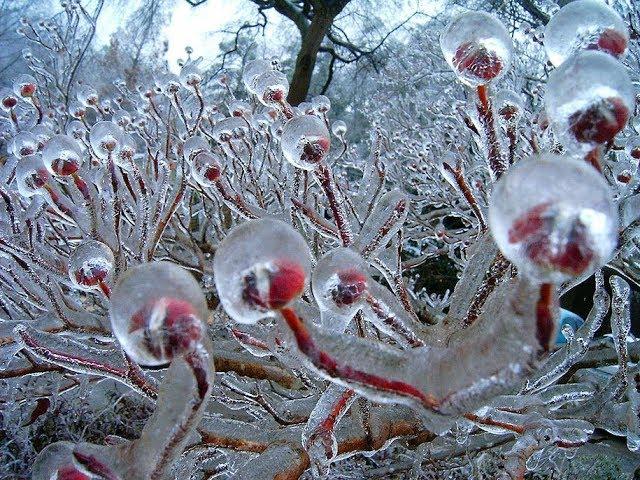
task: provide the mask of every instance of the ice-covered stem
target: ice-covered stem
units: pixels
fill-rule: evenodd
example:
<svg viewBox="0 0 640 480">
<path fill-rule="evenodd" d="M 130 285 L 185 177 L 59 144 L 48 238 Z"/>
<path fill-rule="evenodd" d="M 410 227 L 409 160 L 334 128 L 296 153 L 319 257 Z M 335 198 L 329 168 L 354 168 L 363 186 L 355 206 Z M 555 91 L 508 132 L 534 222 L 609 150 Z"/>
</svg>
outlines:
<svg viewBox="0 0 640 480">
<path fill-rule="evenodd" d="M 498 179 L 505 172 L 507 167 L 504 162 L 500 149 L 500 144 L 495 124 L 493 109 L 489 95 L 489 90 L 487 85 L 479 85 L 476 90 L 478 98 L 477 108 L 479 117 L 484 133 L 488 151 L 488 165 L 493 178 Z"/>
<path fill-rule="evenodd" d="M 417 336 L 415 332 L 410 329 L 390 308 L 372 294 L 368 293 L 365 297 L 365 301 L 370 310 L 379 320 L 385 326 L 391 330 L 394 334 L 400 336 L 410 347 L 419 347 L 425 345 L 424 341 Z"/>
<path fill-rule="evenodd" d="M 499 251 L 490 266 L 481 284 L 474 295 L 472 302 L 463 321 L 464 326 L 470 325 L 478 319 L 482 312 L 482 309 L 488 297 L 495 289 L 508 270 L 511 264 Z"/>
<path fill-rule="evenodd" d="M 585 159 L 588 163 L 592 165 L 598 172 L 602 173 L 601 156 L 601 148 L 602 147 L 598 146 L 586 154 Z"/>
<path fill-rule="evenodd" d="M 463 174 L 462 170 L 459 166 L 453 167 L 446 162 L 443 162 L 443 168 L 451 172 L 455 181 L 471 209 L 478 220 L 482 231 L 487 231 L 487 226 L 486 221 L 477 200 Z"/>
<path fill-rule="evenodd" d="M 630 289 L 629 284 L 617 275 L 613 275 L 610 279 L 610 283 L 612 290 L 611 313 L 611 328 L 615 347 L 618 357 L 619 371 L 623 384 L 634 383 L 629 377 L 628 367 L 629 359 L 627 344 L 627 338 L 630 330 L 631 324 L 629 305 Z"/>
<path fill-rule="evenodd" d="M 555 332 L 555 320 L 558 316 L 558 302 L 557 293 L 554 285 L 550 283 L 544 283 L 540 286 L 539 297 L 536 306 L 537 339 L 542 346 L 545 352 L 549 350 L 552 339 Z"/>
<path fill-rule="evenodd" d="M 341 194 L 337 186 L 330 167 L 326 163 L 321 162 L 314 171 L 317 179 L 328 201 L 344 247 L 353 243 L 353 235 L 348 221 Z"/>
</svg>

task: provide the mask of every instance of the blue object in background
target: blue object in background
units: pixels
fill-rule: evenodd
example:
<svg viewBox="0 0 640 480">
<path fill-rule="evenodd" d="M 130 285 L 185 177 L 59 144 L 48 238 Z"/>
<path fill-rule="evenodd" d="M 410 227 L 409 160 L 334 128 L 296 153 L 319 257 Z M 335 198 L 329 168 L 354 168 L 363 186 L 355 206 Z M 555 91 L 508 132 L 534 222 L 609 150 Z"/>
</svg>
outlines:
<svg viewBox="0 0 640 480">
<path fill-rule="evenodd" d="M 568 310 L 560 308 L 560 312 L 559 327 L 556 339 L 556 344 L 563 344 L 567 342 L 567 341 L 562 332 L 562 327 L 566 324 L 570 325 L 574 331 L 578 329 L 585 321 L 578 315 Z"/>
</svg>

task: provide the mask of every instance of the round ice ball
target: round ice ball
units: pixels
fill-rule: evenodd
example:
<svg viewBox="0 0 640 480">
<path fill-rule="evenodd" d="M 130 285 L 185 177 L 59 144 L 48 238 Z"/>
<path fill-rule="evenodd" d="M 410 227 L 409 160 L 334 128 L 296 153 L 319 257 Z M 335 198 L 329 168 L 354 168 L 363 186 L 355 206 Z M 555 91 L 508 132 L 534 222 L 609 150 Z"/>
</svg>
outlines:
<svg viewBox="0 0 640 480">
<path fill-rule="evenodd" d="M 111 295 L 109 313 L 113 331 L 127 354 L 135 361 L 143 365 L 156 366 L 168 363 L 175 357 L 192 351 L 201 341 L 204 331 L 203 321 L 207 319 L 208 313 L 206 300 L 198 283 L 186 270 L 170 262 L 161 261 L 138 265 L 126 271 L 118 281 Z"/>
<path fill-rule="evenodd" d="M 245 66 L 242 75 L 242 79 L 245 86 L 250 93 L 256 93 L 254 89 L 254 82 L 257 77 L 268 71 L 273 69 L 272 63 L 270 61 L 261 59 L 257 59 L 249 62 Z"/>
<path fill-rule="evenodd" d="M 214 260 L 214 279 L 221 302 L 225 310 L 236 322 L 252 324 L 263 318 L 276 316 L 278 310 L 288 305 L 302 293 L 306 285 L 310 274 L 311 256 L 308 246 L 300 234 L 290 226 L 282 221 L 270 218 L 263 218 L 246 222 L 234 228 L 225 238 L 217 250 Z"/>
<path fill-rule="evenodd" d="M 313 170 L 326 156 L 330 148 L 330 135 L 326 125 L 321 118 L 314 115 L 301 115 L 291 118 L 284 126 L 281 139 L 281 144 L 282 152 L 286 160 L 296 167 L 306 170 Z"/>
<path fill-rule="evenodd" d="M 579 50 L 599 50 L 607 53 L 616 58 L 620 58 L 626 53 L 629 40 L 628 29 L 623 19 L 610 7 L 600 0 L 577 0 L 568 3 L 552 16 L 546 27 L 544 35 L 544 45 L 548 56 L 553 65 L 558 66 Z"/>
<path fill-rule="evenodd" d="M 440 37 L 440 45 L 445 59 L 461 81 L 473 88 L 501 78 L 509 68 L 512 60 L 513 50 L 512 40 L 505 26 L 494 16 L 484 12 L 465 12 L 455 17 L 447 26 Z"/>
<path fill-rule="evenodd" d="M 203 187 L 210 187 L 220 178 L 222 167 L 216 156 L 209 152 L 204 151 L 197 154 L 194 158 L 191 167 L 191 174 L 194 180 Z"/>
<path fill-rule="evenodd" d="M 283 104 L 289 91 L 289 85 L 287 77 L 282 72 L 275 70 L 268 70 L 256 77 L 253 82 L 253 90 L 260 102 L 267 106 L 275 106 Z"/>
<path fill-rule="evenodd" d="M 29 198 L 37 195 L 41 195 L 45 194 L 45 187 L 50 178 L 48 171 L 43 163 L 40 155 L 29 155 L 21 159 L 18 163 L 15 175 L 18 192 L 25 198 Z"/>
<path fill-rule="evenodd" d="M 365 299 L 371 279 L 368 272 L 368 265 L 358 253 L 345 247 L 339 247 L 329 252 L 319 259 L 312 276 L 312 290 L 315 298 L 321 310 L 327 310 L 341 316 L 352 317 L 360 307 Z"/>
<path fill-rule="evenodd" d="M 585 153 L 610 140 L 624 128 L 633 110 L 635 102 L 634 88 L 624 66 L 609 55 L 596 51 L 584 51 L 572 57 L 550 74 L 545 95 L 545 108 L 554 132 L 562 144 L 571 151 Z"/>
<path fill-rule="evenodd" d="M 593 272 L 610 258 L 617 243 L 618 223 L 617 212 L 608 183 L 592 166 L 583 161 L 549 154 L 527 158 L 517 163 L 496 183 L 491 196 L 489 210 L 489 222 L 492 234 L 502 253 L 517 266 L 520 272 L 540 282 L 560 283 L 577 276 Z"/>
<path fill-rule="evenodd" d="M 54 135 L 47 143 L 42 154 L 42 160 L 48 171 L 55 175 L 62 176 L 68 176 L 77 172 L 80 167 L 82 160 L 82 152 L 78 143 L 73 139 L 66 135 Z"/>
<path fill-rule="evenodd" d="M 113 253 L 109 247 L 103 243 L 95 240 L 90 240 L 82 243 L 73 251 L 69 257 L 68 269 L 70 277 L 73 283 L 78 289 L 85 290 L 91 290 L 102 288 L 110 277 L 112 273 L 115 261 Z"/>
<path fill-rule="evenodd" d="M 106 159 L 120 148 L 122 144 L 122 131 L 115 123 L 108 121 L 100 121 L 92 126 L 89 135 L 91 146 L 95 153 L 99 158 Z"/>
</svg>

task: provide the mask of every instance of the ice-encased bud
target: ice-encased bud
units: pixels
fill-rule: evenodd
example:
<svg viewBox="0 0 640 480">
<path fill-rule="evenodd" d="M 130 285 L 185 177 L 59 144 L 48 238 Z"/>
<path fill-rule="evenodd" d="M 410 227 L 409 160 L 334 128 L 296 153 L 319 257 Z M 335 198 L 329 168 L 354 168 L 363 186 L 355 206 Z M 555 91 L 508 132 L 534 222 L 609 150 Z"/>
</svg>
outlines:
<svg viewBox="0 0 640 480">
<path fill-rule="evenodd" d="M 332 128 L 332 132 L 336 137 L 340 138 L 343 138 L 347 131 L 347 126 L 345 122 L 341 120 L 336 120 L 332 125 L 331 130 Z"/>
<path fill-rule="evenodd" d="M 344 317 L 352 317 L 358 310 L 366 296 L 368 287 L 371 281 L 367 264 L 357 252 L 347 248 L 339 247 L 329 252 L 319 259 L 312 275 L 312 290 L 315 298 L 321 310 L 327 310 Z"/>
<path fill-rule="evenodd" d="M 229 106 L 229 114 L 233 117 L 244 117 L 248 116 L 252 114 L 252 106 L 248 103 L 244 101 L 240 100 L 236 100 L 231 102 Z"/>
<path fill-rule="evenodd" d="M 284 126 L 281 138 L 281 146 L 283 154 L 286 160 L 296 167 L 306 170 L 313 170 L 326 156 L 330 148 L 330 134 L 323 120 L 316 116 L 312 115 L 303 115 L 294 117 L 287 122 Z"/>
<path fill-rule="evenodd" d="M 38 144 L 36 136 L 30 132 L 23 131 L 16 134 L 12 141 L 12 151 L 15 156 L 19 158 L 35 154 L 38 149 Z"/>
<path fill-rule="evenodd" d="M 131 123 L 131 115 L 128 111 L 121 109 L 115 111 L 112 117 L 112 121 L 121 127 L 124 127 Z"/>
<path fill-rule="evenodd" d="M 218 248 L 214 260 L 214 279 L 221 302 L 227 314 L 237 322 L 251 324 L 267 317 L 274 317 L 277 310 L 286 306 L 302 294 L 310 275 L 311 255 L 308 247 L 301 235 L 290 226 L 282 221 L 270 218 L 249 221 L 234 228 L 225 238 Z"/>
<path fill-rule="evenodd" d="M 155 84 L 160 91 L 167 96 L 172 96 L 180 90 L 181 86 L 180 78 L 176 74 L 170 73 L 163 73 L 155 80 Z"/>
<path fill-rule="evenodd" d="M 199 62 L 191 62 L 182 67 L 180 74 L 180 80 L 183 86 L 190 89 L 194 90 L 202 81 L 202 73 L 199 67 Z"/>
<path fill-rule="evenodd" d="M 133 159 L 137 149 L 137 145 L 135 139 L 131 134 L 127 133 L 123 133 L 122 138 L 122 143 L 120 148 L 116 154 L 114 158 L 114 163 L 120 167 L 128 171 L 131 170 L 131 162 Z"/>
<path fill-rule="evenodd" d="M 49 174 L 39 155 L 29 155 L 21 159 L 18 163 L 15 175 L 18 191 L 23 197 L 28 198 L 36 195 L 40 195 L 44 194 L 44 186 L 49 180 Z"/>
<path fill-rule="evenodd" d="M 524 103 L 522 97 L 513 90 L 501 90 L 496 93 L 496 97 L 494 102 L 498 115 L 505 123 L 514 123 L 521 117 L 524 107 Z"/>
<path fill-rule="evenodd" d="M 215 155 L 209 152 L 204 151 L 195 155 L 192 162 L 191 169 L 192 178 L 203 187 L 210 187 L 220 178 L 222 167 Z"/>
<path fill-rule="evenodd" d="M 623 19 L 611 8 L 602 1 L 598 0 L 578 0 L 568 3 L 552 16 L 546 27 L 544 35 L 544 46 L 549 59 L 554 66 L 558 66 L 579 50 L 599 50 L 607 53 L 616 58 L 622 57 L 626 52 L 629 39 L 628 29 Z"/>
<path fill-rule="evenodd" d="M 32 480 L 90 480 L 91 478 L 88 474 L 84 473 L 84 469 L 74 460 L 74 449 L 75 445 L 70 442 L 56 442 L 45 447 L 37 456 L 32 467 Z"/>
<path fill-rule="evenodd" d="M 323 95 L 318 95 L 312 98 L 312 102 L 313 108 L 317 111 L 321 113 L 326 113 L 330 110 L 331 106 L 330 100 L 327 96 Z"/>
<path fill-rule="evenodd" d="M 455 17 L 447 26 L 440 37 L 440 45 L 445 59 L 462 82 L 472 87 L 484 85 L 503 76 L 510 67 L 513 53 L 512 41 L 506 28 L 496 17 L 484 12 L 465 12 Z"/>
<path fill-rule="evenodd" d="M 640 136 L 635 136 L 628 139 L 626 143 L 625 150 L 628 156 L 635 162 L 640 162 Z"/>
<path fill-rule="evenodd" d="M 68 268 L 69 276 L 76 288 L 87 291 L 98 289 L 110 278 L 115 262 L 113 253 L 109 247 L 103 243 L 93 240 L 82 242 L 69 256 Z"/>
<path fill-rule="evenodd" d="M 88 85 L 82 85 L 77 92 L 76 96 L 77 100 L 85 106 L 96 106 L 98 103 L 98 94 L 96 90 L 92 86 Z"/>
<path fill-rule="evenodd" d="M 494 186 L 489 205 L 489 222 L 492 235 L 503 254 L 514 263 L 520 272 L 540 282 L 560 283 L 574 277 L 592 272 L 609 259 L 617 243 L 618 225 L 617 211 L 607 182 L 592 166 L 583 161 L 549 154 L 527 158 L 514 165 Z"/>
<path fill-rule="evenodd" d="M 31 97 L 35 94 L 37 87 L 37 83 L 36 79 L 32 76 L 27 74 L 20 74 L 13 82 L 13 90 L 16 95 L 23 98 L 27 98 Z"/>
<path fill-rule="evenodd" d="M 206 300 L 202 291 L 196 280 L 185 270 L 179 266 L 168 262 L 161 261 L 139 265 L 126 271 L 118 281 L 111 295 L 109 313 L 113 331 L 127 354 L 135 361 L 143 365 L 156 366 L 168 363 L 175 357 L 192 351 L 201 340 L 204 333 L 203 321 L 206 321 L 208 313 Z"/>
<path fill-rule="evenodd" d="M 77 142 L 66 135 L 55 135 L 49 140 L 44 149 L 42 155 L 42 160 L 48 171 L 54 175 L 63 176 L 71 175 L 77 172 L 80 167 L 82 160 L 82 152 Z"/>
<path fill-rule="evenodd" d="M 233 116 L 231 117 L 227 117 L 222 119 L 215 124 L 211 131 L 211 135 L 221 144 L 227 144 L 240 135 L 246 135 L 249 128 L 247 122 L 239 116 Z"/>
<path fill-rule="evenodd" d="M 289 90 L 289 83 L 287 77 L 282 72 L 275 70 L 268 70 L 254 78 L 253 85 L 253 91 L 261 103 L 266 106 L 274 106 L 281 105 L 285 100 Z"/>
<path fill-rule="evenodd" d="M 110 121 L 100 121 L 92 126 L 89 135 L 90 144 L 95 153 L 99 158 L 106 159 L 118 149 L 122 144 L 122 130 L 114 123 Z"/>
<path fill-rule="evenodd" d="M 204 137 L 200 136 L 192 136 L 187 139 L 184 143 L 183 148 L 183 154 L 186 161 L 190 164 L 198 153 L 210 150 L 210 146 L 208 142 Z"/>
<path fill-rule="evenodd" d="M 257 77 L 270 70 L 273 70 L 273 66 L 271 61 L 260 59 L 248 62 L 245 66 L 243 70 L 242 77 L 243 82 L 247 90 L 251 93 L 256 93 L 254 89 L 254 82 Z"/>
<path fill-rule="evenodd" d="M 53 130 L 47 125 L 43 123 L 35 126 L 30 130 L 32 134 L 36 137 L 37 147 L 38 151 L 42 151 L 45 146 L 50 138 L 54 136 Z"/>
<path fill-rule="evenodd" d="M 545 95 L 545 108 L 554 132 L 562 144 L 571 151 L 586 153 L 596 146 L 607 142 L 624 128 L 634 107 L 635 99 L 633 86 L 624 66 L 609 55 L 596 51 L 584 51 L 572 57 L 550 74 Z"/>
<path fill-rule="evenodd" d="M 66 134 L 71 136 L 76 139 L 83 138 L 86 132 L 86 128 L 82 122 L 78 120 L 73 120 L 66 126 L 65 130 Z"/>
<path fill-rule="evenodd" d="M 86 114 L 86 107 L 81 103 L 77 101 L 72 101 L 69 105 L 68 110 L 69 114 L 74 118 L 79 119 L 83 118 Z"/>
<path fill-rule="evenodd" d="M 0 105 L 4 111 L 8 112 L 16 106 L 18 101 L 17 97 L 13 93 L 8 90 L 3 90 L 0 96 Z"/>
</svg>

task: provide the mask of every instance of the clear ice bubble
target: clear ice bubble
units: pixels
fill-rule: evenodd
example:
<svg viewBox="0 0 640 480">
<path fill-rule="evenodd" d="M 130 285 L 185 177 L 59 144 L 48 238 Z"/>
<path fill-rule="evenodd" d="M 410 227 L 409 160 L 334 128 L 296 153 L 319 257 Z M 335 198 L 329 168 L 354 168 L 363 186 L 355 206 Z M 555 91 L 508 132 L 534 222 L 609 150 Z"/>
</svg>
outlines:
<svg viewBox="0 0 640 480">
<path fill-rule="evenodd" d="M 95 153 L 99 158 L 106 159 L 120 148 L 122 144 L 122 130 L 114 123 L 110 121 L 100 121 L 92 126 L 89 135 L 90 144 Z"/>
<path fill-rule="evenodd" d="M 69 255 L 68 270 L 69 276 L 76 288 L 87 291 L 103 288 L 106 283 L 110 278 L 114 267 L 114 256 L 112 251 L 106 244 L 93 240 L 84 241 Z"/>
<path fill-rule="evenodd" d="M 76 95 L 76 99 L 86 107 L 91 106 L 96 106 L 98 103 L 98 94 L 96 90 L 92 86 L 88 85 L 82 85 L 78 90 Z"/>
<path fill-rule="evenodd" d="M 246 117 L 251 115 L 253 110 L 252 106 L 248 103 L 244 101 L 240 100 L 236 100 L 231 102 L 229 106 L 229 114 L 233 117 Z"/>
<path fill-rule="evenodd" d="M 192 163 L 194 156 L 201 152 L 209 151 L 211 147 L 205 137 L 199 136 L 193 136 L 188 138 L 184 143 L 183 149 L 183 153 L 184 157 L 188 163 Z"/>
<path fill-rule="evenodd" d="M 67 135 L 54 135 L 48 142 L 42 152 L 42 160 L 48 171 L 54 175 L 63 176 L 68 176 L 77 172 L 82 162 L 82 152 L 77 142 Z"/>
<path fill-rule="evenodd" d="M 177 264 L 161 261 L 138 265 L 126 271 L 118 281 L 111 294 L 109 314 L 113 331 L 126 353 L 135 361 L 143 365 L 156 366 L 168 363 L 175 357 L 192 351 L 201 340 L 204 333 L 204 323 L 208 316 L 206 299 L 198 283 L 191 274 Z"/>
<path fill-rule="evenodd" d="M 284 126 L 281 139 L 281 144 L 282 152 L 286 160 L 296 167 L 306 170 L 312 170 L 325 158 L 329 151 L 330 147 L 330 135 L 326 125 L 322 119 L 313 115 L 302 115 L 294 117 L 287 122 Z"/>
<path fill-rule="evenodd" d="M 180 74 L 180 80 L 183 86 L 190 89 L 194 90 L 202 81 L 202 73 L 199 67 L 199 62 L 191 62 L 182 67 Z"/>
<path fill-rule="evenodd" d="M 78 120 L 73 120 L 66 126 L 65 130 L 66 134 L 71 136 L 76 139 L 80 139 L 85 137 L 86 132 L 86 128 L 82 122 Z"/>
<path fill-rule="evenodd" d="M 494 16 L 484 12 L 473 11 L 463 13 L 455 17 L 447 26 L 440 37 L 440 45 L 445 59 L 461 81 L 469 86 L 474 87 L 487 84 L 502 77 L 510 67 L 513 53 L 513 47 L 511 38 L 505 26 Z"/>
<path fill-rule="evenodd" d="M 36 137 L 37 145 L 37 149 L 41 152 L 49 140 L 54 134 L 53 130 L 47 125 L 43 123 L 35 126 L 30 130 L 32 134 Z"/>
<path fill-rule="evenodd" d="M 233 116 L 222 119 L 215 124 L 211 131 L 211 135 L 221 144 L 227 144 L 236 138 L 238 132 L 244 132 L 244 134 L 248 133 L 249 126 L 243 118 L 238 116 Z"/>
<path fill-rule="evenodd" d="M 86 114 L 86 107 L 81 103 L 77 101 L 72 101 L 69 105 L 68 110 L 69 114 L 74 118 L 78 119 L 82 119 Z"/>
<path fill-rule="evenodd" d="M 22 131 L 15 135 L 12 141 L 12 146 L 11 148 L 14 155 L 19 158 L 35 154 L 38 149 L 38 142 L 36 137 L 32 132 Z"/>
<path fill-rule="evenodd" d="M 13 90 L 15 94 L 19 97 L 26 98 L 31 97 L 35 94 L 37 87 L 37 83 L 36 79 L 32 76 L 27 74 L 22 74 L 14 79 L 13 84 Z"/>
<path fill-rule="evenodd" d="M 18 191 L 23 197 L 28 198 L 32 197 L 36 195 L 41 195 L 45 194 L 45 186 L 50 177 L 47 169 L 43 163 L 40 155 L 29 155 L 21 159 L 18 163 L 15 175 Z"/>
<path fill-rule="evenodd" d="M 269 70 L 273 70 L 273 66 L 271 61 L 260 59 L 254 60 L 247 63 L 243 70 L 242 79 L 246 89 L 251 93 L 256 93 L 254 89 L 254 82 L 257 77 L 262 74 Z"/>
<path fill-rule="evenodd" d="M 195 155 L 191 167 L 191 174 L 194 180 L 203 187 L 211 187 L 220 178 L 222 166 L 215 155 L 209 152 L 204 151 Z"/>
<path fill-rule="evenodd" d="M 281 105 L 285 100 L 289 90 L 289 83 L 287 77 L 282 72 L 275 70 L 268 70 L 254 78 L 253 90 L 260 102 L 266 106 L 274 106 Z"/>
<path fill-rule="evenodd" d="M 115 111 L 112 117 L 112 121 L 120 127 L 125 127 L 131 123 L 131 115 L 128 111 L 121 109 Z"/>
<path fill-rule="evenodd" d="M 561 143 L 570 151 L 584 153 L 612 139 L 626 124 L 635 105 L 634 88 L 624 66 L 609 55 L 596 51 L 584 51 L 572 57 L 551 73 L 547 85 L 545 97 L 545 108 L 553 130 Z"/>
<path fill-rule="evenodd" d="M 628 29 L 623 19 L 610 7 L 600 0 L 575 0 L 565 5 L 551 18 L 546 27 L 544 35 L 544 45 L 549 59 L 554 66 L 559 66 L 575 53 L 580 50 L 599 50 L 607 53 L 616 58 L 620 58 L 626 53 L 629 40 Z"/>
<path fill-rule="evenodd" d="M 560 283 L 580 275 L 590 273 L 608 261 L 617 243 L 618 225 L 617 210 L 609 187 L 604 177 L 585 161 L 548 154 L 522 160 L 513 166 L 495 185 L 491 196 L 489 210 L 489 222 L 492 234 L 502 253 L 517 266 L 520 272 L 540 282 Z"/>
<path fill-rule="evenodd" d="M 371 280 L 368 271 L 368 265 L 358 253 L 345 247 L 339 247 L 329 252 L 319 259 L 312 275 L 312 290 L 315 298 L 321 310 L 327 310 L 344 317 L 353 317 L 361 306 L 366 296 Z"/>
<path fill-rule="evenodd" d="M 312 98 L 312 105 L 315 110 L 321 113 L 326 113 L 330 110 L 331 106 L 330 100 L 327 96 L 323 95 L 318 95 Z"/>
<path fill-rule="evenodd" d="M 347 131 L 347 126 L 345 122 L 341 120 L 336 120 L 332 125 L 331 130 L 332 128 L 332 132 L 336 137 L 340 138 L 344 138 L 345 135 Z"/>
<path fill-rule="evenodd" d="M 4 111 L 8 112 L 15 108 L 18 102 L 18 98 L 12 92 L 7 89 L 2 89 L 2 93 L 0 95 L 0 105 Z"/>
<path fill-rule="evenodd" d="M 275 311 L 286 306 L 297 298 L 303 291 L 309 278 L 311 266 L 311 254 L 306 242 L 298 232 L 282 221 L 270 218 L 264 218 L 246 222 L 236 227 L 227 235 L 218 248 L 214 260 L 214 279 L 221 302 L 228 315 L 238 323 L 252 324 L 264 318 L 277 316 Z"/>
<path fill-rule="evenodd" d="M 517 121 L 521 116 L 524 109 L 524 102 L 521 95 L 512 90 L 505 89 L 497 92 L 496 94 L 494 103 L 498 114 L 503 121 L 510 123 Z"/>
</svg>

